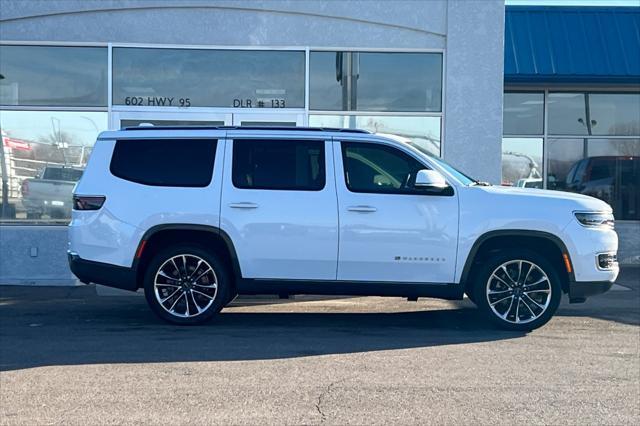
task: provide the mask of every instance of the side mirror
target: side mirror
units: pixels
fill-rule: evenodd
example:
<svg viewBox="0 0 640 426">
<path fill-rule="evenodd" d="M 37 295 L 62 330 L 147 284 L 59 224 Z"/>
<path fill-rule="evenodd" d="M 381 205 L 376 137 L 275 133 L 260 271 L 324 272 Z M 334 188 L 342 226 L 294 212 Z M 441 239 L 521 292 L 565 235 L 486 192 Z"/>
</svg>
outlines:
<svg viewBox="0 0 640 426">
<path fill-rule="evenodd" d="M 429 193 L 447 195 L 453 195 L 452 189 L 446 181 L 443 175 L 437 171 L 424 169 L 417 172 L 416 179 L 414 185 L 415 188 Z"/>
<path fill-rule="evenodd" d="M 415 183 L 415 187 L 422 188 L 443 188 L 449 186 L 444 178 L 438 171 L 432 170 L 428 170 L 424 169 L 417 172 Z"/>
</svg>

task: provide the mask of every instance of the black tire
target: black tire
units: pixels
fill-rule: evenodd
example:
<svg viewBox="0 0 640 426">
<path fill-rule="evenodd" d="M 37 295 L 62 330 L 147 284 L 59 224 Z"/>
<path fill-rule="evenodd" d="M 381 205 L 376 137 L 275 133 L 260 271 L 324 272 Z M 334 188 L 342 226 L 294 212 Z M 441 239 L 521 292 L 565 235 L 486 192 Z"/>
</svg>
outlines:
<svg viewBox="0 0 640 426">
<path fill-rule="evenodd" d="M 533 251 L 522 249 L 511 249 L 497 252 L 484 261 L 476 270 L 474 288 L 474 301 L 484 316 L 501 328 L 514 331 L 529 331 L 540 327 L 547 323 L 555 313 L 559 305 L 562 294 L 562 287 L 560 278 L 557 270 L 547 258 Z M 519 267 L 522 273 L 517 277 Z M 494 293 L 488 295 L 488 288 Z M 528 283 L 522 283 L 525 278 Z M 503 264 L 507 272 L 502 269 Z M 547 288 L 551 293 L 546 293 Z M 539 284 L 533 284 L 541 280 Z"/>
<path fill-rule="evenodd" d="M 144 291 L 147 302 L 154 313 L 162 319 L 173 324 L 184 325 L 193 325 L 205 323 L 213 318 L 226 304 L 229 297 L 231 285 L 230 277 L 224 264 L 216 254 L 199 246 L 191 245 L 180 245 L 165 249 L 157 254 L 148 265 L 144 278 Z M 186 272 L 182 262 L 183 254 L 186 258 Z M 175 291 L 178 293 L 168 299 L 164 299 Z M 212 272 L 204 272 L 207 266 L 211 268 Z M 160 299 L 167 300 L 163 306 Z M 169 279 L 163 277 L 167 275 L 174 277 Z M 159 275 L 161 268 L 164 275 Z M 199 263 L 199 259 L 204 262 Z"/>
</svg>

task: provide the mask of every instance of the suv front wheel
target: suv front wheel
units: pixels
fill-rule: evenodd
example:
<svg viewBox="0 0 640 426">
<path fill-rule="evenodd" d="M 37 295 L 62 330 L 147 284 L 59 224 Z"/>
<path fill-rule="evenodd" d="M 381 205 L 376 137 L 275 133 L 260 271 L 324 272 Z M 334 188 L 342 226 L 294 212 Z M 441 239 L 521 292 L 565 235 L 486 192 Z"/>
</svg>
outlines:
<svg viewBox="0 0 640 426">
<path fill-rule="evenodd" d="M 508 330 L 525 331 L 533 330 L 547 323 L 556 311 L 560 303 L 562 288 L 559 276 L 554 266 L 543 256 L 528 250 L 513 249 L 508 251 L 498 252 L 485 261 L 478 271 L 474 288 L 474 300 L 483 314 L 500 327 Z"/>
<path fill-rule="evenodd" d="M 179 246 L 166 249 L 155 256 L 148 266 L 144 280 L 145 297 L 152 310 L 161 318 L 171 323 L 185 325 L 199 324 L 209 320 L 223 308 L 228 297 L 229 282 L 225 267 L 215 254 L 196 246 Z"/>
</svg>

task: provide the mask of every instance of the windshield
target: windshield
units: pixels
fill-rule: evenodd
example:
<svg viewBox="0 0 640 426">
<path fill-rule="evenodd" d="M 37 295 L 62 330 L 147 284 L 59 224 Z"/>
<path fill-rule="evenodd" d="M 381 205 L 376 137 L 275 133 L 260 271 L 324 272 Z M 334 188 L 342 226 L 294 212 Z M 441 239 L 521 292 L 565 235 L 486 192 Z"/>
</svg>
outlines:
<svg viewBox="0 0 640 426">
<path fill-rule="evenodd" d="M 464 185 L 470 185 L 478 181 L 468 176 L 455 168 L 438 157 L 435 156 L 430 152 L 416 144 L 408 143 L 406 144 L 415 149 L 428 158 L 432 161 L 436 163 L 441 167 L 446 170 L 449 174 L 453 176 Z"/>
</svg>

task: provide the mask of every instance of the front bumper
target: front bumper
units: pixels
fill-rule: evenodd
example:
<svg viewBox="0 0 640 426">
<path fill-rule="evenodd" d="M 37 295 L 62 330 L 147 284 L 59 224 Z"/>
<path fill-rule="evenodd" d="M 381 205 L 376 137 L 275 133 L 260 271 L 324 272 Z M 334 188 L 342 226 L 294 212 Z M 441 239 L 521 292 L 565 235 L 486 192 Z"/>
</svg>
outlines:
<svg viewBox="0 0 640 426">
<path fill-rule="evenodd" d="M 135 269 L 82 259 L 77 253 L 68 251 L 68 260 L 70 268 L 74 275 L 82 282 L 86 284 L 93 283 L 126 290 L 137 291 L 137 283 Z"/>
<path fill-rule="evenodd" d="M 573 281 L 569 283 L 569 297 L 571 302 L 584 302 L 587 297 L 607 292 L 611 288 L 615 281 L 601 281 L 579 282 Z"/>
</svg>

